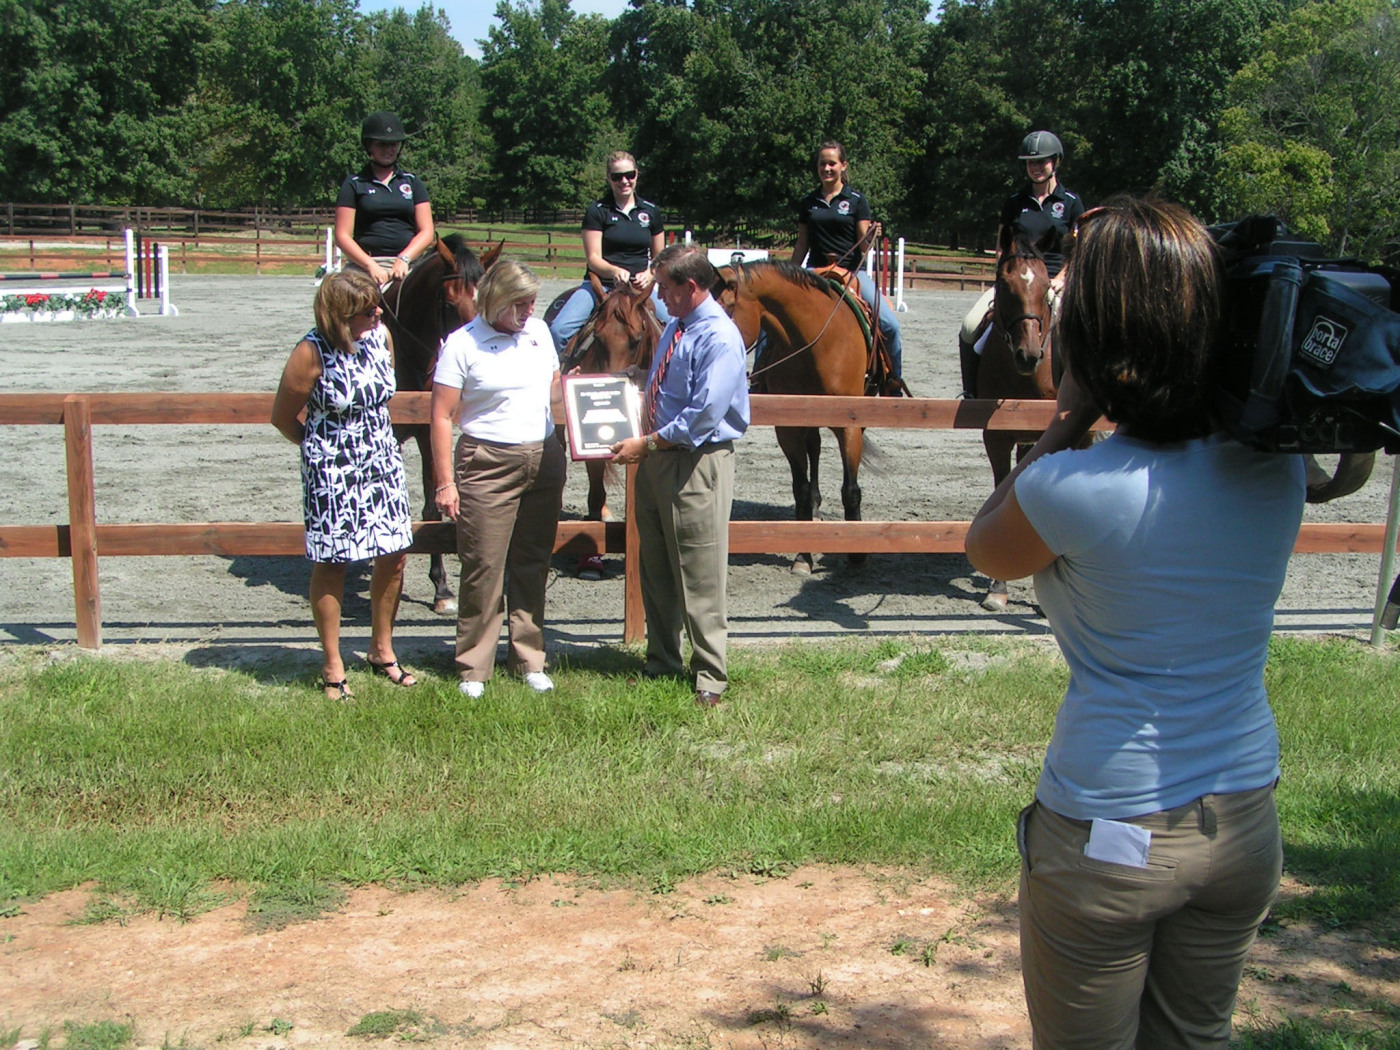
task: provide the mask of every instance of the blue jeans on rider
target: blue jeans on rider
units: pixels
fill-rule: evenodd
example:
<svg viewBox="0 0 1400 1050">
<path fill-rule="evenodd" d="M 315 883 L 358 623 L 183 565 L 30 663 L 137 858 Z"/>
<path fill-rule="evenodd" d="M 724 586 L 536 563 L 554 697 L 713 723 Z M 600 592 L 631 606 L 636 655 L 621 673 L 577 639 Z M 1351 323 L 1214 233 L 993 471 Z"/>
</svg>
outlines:
<svg viewBox="0 0 1400 1050">
<path fill-rule="evenodd" d="M 902 334 L 895 310 L 889 302 L 880 299 L 878 305 L 878 327 L 883 337 L 884 343 L 890 358 L 893 377 L 902 377 Z M 873 279 L 869 273 L 861 269 L 857 273 L 859 292 L 862 299 L 871 307 L 872 311 L 876 309 L 878 292 Z"/>
<path fill-rule="evenodd" d="M 590 283 L 584 282 L 573 292 L 555 317 L 550 327 L 557 353 L 562 356 L 570 340 L 585 324 L 598 304 Z M 664 325 L 671 319 L 660 297 L 654 284 L 650 295 L 658 320 Z"/>
</svg>

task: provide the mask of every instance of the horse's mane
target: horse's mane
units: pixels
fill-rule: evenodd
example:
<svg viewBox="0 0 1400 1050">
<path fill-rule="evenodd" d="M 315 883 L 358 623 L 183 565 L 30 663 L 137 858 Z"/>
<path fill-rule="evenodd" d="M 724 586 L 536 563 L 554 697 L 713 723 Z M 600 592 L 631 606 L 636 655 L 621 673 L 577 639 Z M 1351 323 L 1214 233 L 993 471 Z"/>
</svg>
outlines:
<svg viewBox="0 0 1400 1050">
<path fill-rule="evenodd" d="M 835 294 L 830 281 L 797 264 L 787 261 L 764 260 L 737 264 L 732 269 L 746 281 L 756 276 L 771 272 L 794 284 L 828 295 Z"/>
<path fill-rule="evenodd" d="M 444 243 L 455 259 L 457 273 L 464 277 L 468 285 L 474 285 L 480 281 L 485 272 L 476 254 L 469 246 L 464 236 L 459 233 L 452 233 L 443 238 Z"/>
<path fill-rule="evenodd" d="M 1015 232 L 1008 254 L 1012 257 L 1025 260 L 1037 260 L 1044 262 L 1044 254 L 1038 242 L 1029 235 L 1023 232 Z"/>
</svg>

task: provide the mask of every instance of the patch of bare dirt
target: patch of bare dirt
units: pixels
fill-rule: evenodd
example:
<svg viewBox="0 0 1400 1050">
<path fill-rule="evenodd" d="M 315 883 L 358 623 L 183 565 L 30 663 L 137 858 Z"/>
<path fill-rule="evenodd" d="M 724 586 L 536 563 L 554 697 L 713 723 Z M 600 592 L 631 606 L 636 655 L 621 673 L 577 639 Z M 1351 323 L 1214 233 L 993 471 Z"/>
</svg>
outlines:
<svg viewBox="0 0 1400 1050">
<path fill-rule="evenodd" d="M 53 895 L 0 922 L 0 1022 L 32 1039 L 65 1023 L 133 1022 L 141 1046 L 350 1047 L 418 1040 L 469 1048 L 882 1048 L 1025 1048 L 1031 1042 L 1021 994 L 1014 902 L 892 872 L 811 865 L 781 878 L 704 876 L 664 894 L 592 887 L 571 879 L 543 879 L 520 886 L 491 881 L 450 892 L 396 893 L 380 886 L 356 890 L 341 910 L 318 920 L 258 934 L 246 923 L 246 902 L 233 903 L 184 923 L 143 914 L 121 924 L 76 925 L 91 896 L 86 889 Z M 1258 943 L 1248 970 L 1237 1023 L 1273 1023 L 1288 1015 L 1400 1002 L 1400 959 L 1366 938 L 1288 926 Z M 415 1010 L 422 1020 L 397 1035 L 349 1036 L 349 1030 L 371 1013 Z"/>
</svg>

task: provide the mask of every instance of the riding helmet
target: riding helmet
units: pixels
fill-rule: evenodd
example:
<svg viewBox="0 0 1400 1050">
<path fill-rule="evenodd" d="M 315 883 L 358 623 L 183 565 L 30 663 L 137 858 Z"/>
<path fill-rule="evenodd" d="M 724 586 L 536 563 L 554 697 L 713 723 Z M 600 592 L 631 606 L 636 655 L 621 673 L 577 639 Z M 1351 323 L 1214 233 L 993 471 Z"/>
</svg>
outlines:
<svg viewBox="0 0 1400 1050">
<path fill-rule="evenodd" d="M 397 114 L 389 111 L 377 111 L 368 115 L 363 122 L 361 132 L 362 143 L 367 143 L 371 141 L 392 142 L 403 142 L 407 137 L 403 130 L 403 125 Z"/>
<path fill-rule="evenodd" d="M 1022 141 L 1019 152 L 1019 159 L 1023 161 L 1048 159 L 1053 158 L 1059 161 L 1063 156 L 1063 147 L 1058 137 L 1051 132 L 1042 130 L 1030 132 Z"/>
</svg>

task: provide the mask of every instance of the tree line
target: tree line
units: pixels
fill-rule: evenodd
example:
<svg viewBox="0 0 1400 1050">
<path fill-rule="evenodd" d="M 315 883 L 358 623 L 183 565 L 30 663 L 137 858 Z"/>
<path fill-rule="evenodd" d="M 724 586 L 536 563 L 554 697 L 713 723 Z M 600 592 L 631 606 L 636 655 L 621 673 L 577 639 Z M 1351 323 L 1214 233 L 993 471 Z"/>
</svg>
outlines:
<svg viewBox="0 0 1400 1050">
<path fill-rule="evenodd" d="M 603 159 L 612 149 L 630 148 L 644 170 L 640 193 L 692 224 L 793 226 L 793 202 L 815 184 L 810 159 L 822 140 L 841 139 L 851 155 L 850 177 L 887 223 L 961 246 L 984 247 L 993 231 L 999 199 L 1022 180 L 1016 145 L 1034 127 L 1055 130 L 1067 147 L 1063 180 L 1091 203 L 1119 190 L 1156 190 L 1213 221 L 1268 210 L 1336 252 L 1395 262 L 1400 255 L 1400 0 L 945 0 L 932 20 L 927 0 L 636 0 L 617 18 L 576 14 L 567 0 L 501 0 L 479 61 L 464 54 L 443 14 L 429 7 L 365 15 L 349 0 L 0 0 L 0 171 L 13 201 L 231 207 L 326 205 L 347 173 L 362 163 L 357 126 L 370 109 L 394 109 L 413 133 L 404 161 L 427 181 L 437 210 L 580 208 L 603 192 Z"/>
</svg>

